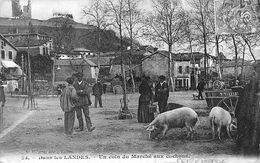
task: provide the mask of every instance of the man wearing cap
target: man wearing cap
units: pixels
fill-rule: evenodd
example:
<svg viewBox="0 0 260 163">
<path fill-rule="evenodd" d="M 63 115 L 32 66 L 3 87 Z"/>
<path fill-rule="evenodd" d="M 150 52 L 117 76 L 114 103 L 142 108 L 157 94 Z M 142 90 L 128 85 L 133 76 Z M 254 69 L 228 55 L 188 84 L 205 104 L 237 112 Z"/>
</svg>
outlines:
<svg viewBox="0 0 260 163">
<path fill-rule="evenodd" d="M 158 104 L 160 113 L 162 113 L 166 111 L 167 111 L 166 108 L 169 95 L 169 88 L 167 82 L 166 84 L 166 80 L 165 76 L 159 76 L 159 81 L 157 85 L 155 87 L 155 103 L 157 100 Z"/>
<path fill-rule="evenodd" d="M 95 97 L 95 103 L 94 105 L 96 109 L 97 107 L 97 103 L 99 103 L 99 106 L 102 107 L 103 107 L 102 104 L 102 100 L 101 98 L 103 90 L 103 87 L 100 81 L 100 79 L 97 79 L 97 81 L 94 85 L 92 89 L 93 93 L 93 94 Z"/>
<path fill-rule="evenodd" d="M 96 128 L 92 126 L 91 120 L 89 114 L 89 107 L 91 104 L 90 95 L 88 89 L 88 83 L 85 81 L 83 81 L 83 74 L 81 73 L 77 73 L 76 75 L 77 81 L 75 81 L 73 85 L 76 90 L 77 94 L 79 97 L 78 101 L 76 104 L 76 110 L 77 118 L 79 122 L 79 130 L 82 131 L 84 130 L 84 124 L 82 114 L 82 110 L 85 116 L 86 124 L 86 125 L 89 132 L 93 131 Z"/>
</svg>

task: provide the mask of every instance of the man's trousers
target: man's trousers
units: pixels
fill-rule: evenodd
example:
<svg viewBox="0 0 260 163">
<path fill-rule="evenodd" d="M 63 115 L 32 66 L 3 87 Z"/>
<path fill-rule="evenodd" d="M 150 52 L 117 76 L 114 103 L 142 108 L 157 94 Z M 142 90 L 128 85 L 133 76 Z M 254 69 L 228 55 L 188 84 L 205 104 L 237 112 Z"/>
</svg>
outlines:
<svg viewBox="0 0 260 163">
<path fill-rule="evenodd" d="M 86 105 L 83 106 L 77 106 L 76 109 L 77 118 L 79 122 L 79 128 L 82 132 L 84 129 L 84 124 L 82 115 L 82 111 L 83 111 L 85 118 L 86 122 L 86 126 L 89 131 L 92 126 L 91 120 L 89 114 L 89 107 Z"/>
<path fill-rule="evenodd" d="M 99 105 L 101 108 L 102 106 L 103 108 L 102 103 L 101 95 L 95 95 L 95 102 L 94 106 L 97 107 L 97 103 L 99 103 Z"/>
</svg>

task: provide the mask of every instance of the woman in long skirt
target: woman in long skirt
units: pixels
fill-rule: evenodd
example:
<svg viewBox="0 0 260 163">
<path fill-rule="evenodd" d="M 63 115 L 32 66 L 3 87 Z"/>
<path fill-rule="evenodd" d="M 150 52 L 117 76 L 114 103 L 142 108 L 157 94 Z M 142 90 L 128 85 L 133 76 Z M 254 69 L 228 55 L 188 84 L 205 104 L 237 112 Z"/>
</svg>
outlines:
<svg viewBox="0 0 260 163">
<path fill-rule="evenodd" d="M 149 78 L 148 77 L 144 77 L 140 86 L 139 87 L 139 93 L 141 94 L 139 98 L 138 107 L 138 122 L 141 123 L 147 123 L 151 122 L 154 118 L 154 113 L 149 111 L 149 107 L 152 101 L 153 97 L 152 89 L 151 88 L 148 83 Z"/>
</svg>

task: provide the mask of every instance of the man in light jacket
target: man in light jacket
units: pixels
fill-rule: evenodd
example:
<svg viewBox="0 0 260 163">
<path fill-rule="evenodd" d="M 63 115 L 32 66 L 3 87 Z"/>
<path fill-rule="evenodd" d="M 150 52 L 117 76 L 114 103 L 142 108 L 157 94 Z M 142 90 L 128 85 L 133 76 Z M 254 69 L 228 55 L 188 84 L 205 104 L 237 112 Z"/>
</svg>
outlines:
<svg viewBox="0 0 260 163">
<path fill-rule="evenodd" d="M 65 134 L 71 135 L 72 134 L 73 134 L 74 125 L 75 117 L 75 109 L 76 105 L 75 105 L 77 101 L 78 97 L 75 89 L 73 86 L 74 80 L 71 76 L 70 78 L 67 78 L 66 81 L 68 84 L 68 86 L 63 89 L 60 98 L 60 105 L 62 109 L 64 112 L 64 122 Z"/>
</svg>

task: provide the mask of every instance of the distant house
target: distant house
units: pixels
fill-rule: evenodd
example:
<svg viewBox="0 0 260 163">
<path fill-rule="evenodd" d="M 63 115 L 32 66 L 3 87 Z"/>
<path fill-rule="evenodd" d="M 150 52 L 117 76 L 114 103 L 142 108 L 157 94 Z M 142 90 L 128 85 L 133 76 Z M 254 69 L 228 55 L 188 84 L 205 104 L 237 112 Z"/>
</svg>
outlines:
<svg viewBox="0 0 260 163">
<path fill-rule="evenodd" d="M 55 59 L 54 62 L 54 83 L 56 83 L 56 84 L 65 82 L 66 79 L 74 74 L 78 72 L 82 72 L 84 76 L 84 78 L 91 78 L 96 79 L 98 76 L 98 68 L 97 64 L 96 64 L 90 60 L 91 59 L 85 58 L 83 60 L 81 53 L 79 52 L 72 52 L 70 53 L 65 53 L 59 54 L 57 55 L 61 57 L 59 59 Z"/>
<path fill-rule="evenodd" d="M 195 89 L 197 84 L 198 84 L 198 79 L 200 75 L 204 72 L 204 54 L 199 52 L 193 52 L 192 54 L 190 53 L 171 53 L 172 57 L 173 64 L 174 66 L 172 68 L 173 78 L 175 81 L 175 88 L 178 89 L 188 89 L 192 88 Z M 158 50 L 152 54 L 145 57 L 142 62 L 142 73 L 146 75 L 151 77 L 153 80 L 157 80 L 157 78 L 161 75 L 168 77 L 168 69 L 169 63 L 168 65 L 170 55 L 168 51 Z M 207 55 L 208 57 L 208 69 L 212 68 L 212 72 L 215 68 L 215 59 L 213 56 Z"/>
<path fill-rule="evenodd" d="M 147 52 L 144 50 L 133 50 L 131 55 L 129 50 L 123 52 L 123 55 L 122 55 L 118 52 L 116 57 L 112 60 L 111 66 L 110 73 L 112 76 L 117 76 L 117 75 L 121 76 L 121 63 L 123 63 L 125 68 L 126 76 L 126 77 L 130 77 L 130 69 L 132 69 L 135 78 L 136 77 L 141 77 L 142 73 L 142 61 L 145 56 L 143 55 Z"/>
<path fill-rule="evenodd" d="M 34 56 L 39 54 L 42 55 L 50 55 L 50 54 L 53 49 L 53 42 L 51 37 L 50 36 L 37 33 L 29 33 L 31 34 L 25 33 L 16 33 L 14 34 L 4 34 L 4 38 L 5 36 L 18 50 L 19 51 L 27 51 L 29 46 L 30 51 L 29 51 L 31 55 L 35 55 Z M 31 39 L 28 39 L 28 35 L 29 37 Z"/>
<path fill-rule="evenodd" d="M 17 65 L 14 61 L 15 57 L 16 59 L 17 51 L 18 51 L 16 47 L 10 42 L 2 35 L 0 33 L 0 46 L 1 58 L 0 56 L 1 65 L 0 63 L 1 74 L 5 76 L 8 81 L 7 82 L 7 86 L 8 86 L 6 91 L 9 92 L 15 91 L 13 90 L 16 88 L 18 88 L 18 82 L 17 80 L 21 77 L 23 73 L 19 65 Z"/>
<path fill-rule="evenodd" d="M 142 59 L 142 67 L 141 65 L 142 73 L 146 76 L 148 76 L 154 80 L 158 80 L 156 79 L 161 75 L 168 76 L 168 67 L 169 53 L 166 51 L 159 50 L 149 55 Z"/>
<path fill-rule="evenodd" d="M 199 78 L 203 76 L 205 70 L 204 65 L 204 57 L 205 57 L 204 53 L 196 52 L 191 53 L 177 53 L 173 54 L 173 59 L 175 62 L 174 71 L 174 75 L 176 87 L 178 89 L 188 89 L 193 88 L 191 89 L 196 89 L 197 83 L 198 85 Z M 211 75 L 217 72 L 216 69 L 216 57 L 212 56 L 208 54 L 207 57 L 207 68 L 209 75 Z"/>
</svg>

